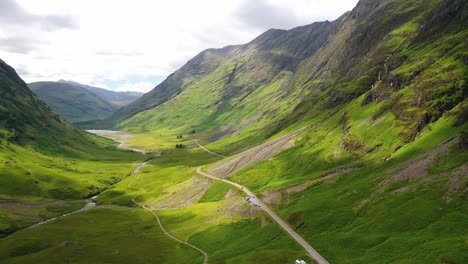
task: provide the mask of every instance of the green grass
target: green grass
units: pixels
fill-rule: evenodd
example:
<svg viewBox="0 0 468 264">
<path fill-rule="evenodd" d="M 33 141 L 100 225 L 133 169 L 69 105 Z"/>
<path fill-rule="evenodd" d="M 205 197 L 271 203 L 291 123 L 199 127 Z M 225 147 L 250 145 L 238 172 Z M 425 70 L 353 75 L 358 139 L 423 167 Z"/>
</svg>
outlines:
<svg viewBox="0 0 468 264">
<path fill-rule="evenodd" d="M 307 261 L 307 263 L 312 263 L 309 257 L 298 244 L 287 235 L 276 223 L 270 222 L 262 224 L 259 218 L 252 220 L 244 220 L 228 224 L 222 224 L 210 228 L 205 231 L 192 236 L 189 240 L 190 242 L 198 245 L 206 250 L 210 256 L 210 263 L 293 263 L 297 259 L 302 259 Z"/>
<path fill-rule="evenodd" d="M 78 199 L 91 196 L 97 193 L 129 175 L 134 167 L 140 163 L 145 158 L 141 155 L 125 151 L 118 150 L 111 148 L 107 149 L 97 146 L 92 152 L 88 150 L 85 154 L 77 153 L 82 157 L 70 158 L 57 155 L 46 155 L 27 148 L 23 148 L 13 144 L 5 143 L 0 145 L 1 152 L 0 157 L 0 193 L 11 195 L 22 195 L 43 197 L 61 199 Z"/>
<path fill-rule="evenodd" d="M 309 260 L 306 255 L 296 243 L 274 223 L 268 220 L 268 216 L 262 215 L 262 224 L 258 215 L 245 213 L 250 207 L 244 202 L 242 194 L 238 191 L 232 192 L 230 197 L 226 199 L 226 194 L 232 187 L 226 183 L 209 181 L 205 183 L 210 188 L 191 204 L 184 207 L 156 211 L 165 229 L 178 238 L 187 241 L 208 252 L 210 263 L 228 263 L 260 261 L 260 263 L 276 259 L 288 261 L 300 258 Z M 148 206 L 169 205 L 177 199 L 186 199 L 190 197 L 183 195 L 191 192 L 194 177 L 203 178 L 195 175 L 195 170 L 197 166 L 213 162 L 220 159 L 200 149 L 185 148 L 164 150 L 162 156 L 156 158 L 138 173 L 131 176 L 118 183 L 112 188 L 102 193 L 98 198 L 98 202 L 131 206 L 133 198 Z M 135 136 L 133 140 L 142 144 L 148 138 Z M 220 251 L 218 248 L 230 243 L 231 247 Z M 211 245 L 214 240 L 218 241 L 216 246 Z M 219 237 L 224 238 L 219 242 Z"/>
<path fill-rule="evenodd" d="M 305 256 L 301 248 L 261 212 L 256 211 L 243 201 L 243 195 L 226 184 L 207 180 L 196 174 L 196 167 L 213 163 L 221 159 L 196 147 L 190 137 L 197 139 L 209 149 L 224 155 L 231 155 L 311 124 L 317 125 L 294 139 L 295 146 L 269 159 L 245 168 L 229 176 L 232 181 L 240 181 L 262 197 L 275 196 L 279 201 L 271 207 L 331 263 L 465 263 L 467 259 L 468 220 L 467 216 L 464 169 L 467 159 L 466 151 L 455 144 L 445 153 L 433 158 L 425 168 L 407 173 L 411 164 L 405 162 L 430 152 L 447 140 L 460 140 L 468 129 L 464 116 L 466 112 L 467 66 L 460 56 L 466 56 L 467 29 L 455 24 L 464 15 L 454 16 L 444 8 L 454 8 L 455 1 L 443 1 L 393 0 L 374 3 L 366 1 L 336 24 L 336 30 L 328 31 L 317 24 L 290 31 L 271 31 L 232 55 L 207 51 L 193 60 L 142 99 L 119 112 L 115 126 L 136 134 L 126 142 L 131 146 L 154 150 L 161 153 L 138 173 L 126 177 L 142 159 L 140 155 L 116 150 L 110 142 L 75 130 L 50 113 L 50 127 L 63 129 L 42 131 L 35 117 L 24 116 L 9 99 L 0 101 L 0 123 L 7 128 L 1 130 L 0 194 L 34 195 L 58 199 L 78 199 L 104 190 L 97 200 L 99 204 L 134 206 L 133 199 L 155 210 L 170 233 L 207 251 L 212 263 L 233 263 L 290 262 Z M 0 240 L 0 256 L 8 256 L 11 262 L 52 260 L 57 262 L 72 261 L 79 257 L 85 262 L 114 261 L 144 262 L 148 260 L 166 262 L 168 256 L 181 259 L 175 262 L 201 261 L 200 256 L 186 260 L 192 251 L 179 251 L 168 244 L 158 247 L 165 239 L 149 214 L 140 210 L 97 209 L 71 216 L 32 230 L 24 230 Z M 300 42 L 313 32 L 326 39 L 318 53 L 308 49 L 311 42 Z M 72 205 L 36 209 L 32 215 L 70 210 Z M 110 255 L 116 246 L 125 253 L 121 259 Z M 65 247 L 56 246 L 66 240 L 79 242 Z M 308 184 L 304 189 L 294 189 L 297 184 Z M 80 225 L 65 235 L 62 230 Z M 175 144 L 184 144 L 185 148 L 175 150 Z M 299 49 L 290 51 L 289 44 Z"/>
<path fill-rule="evenodd" d="M 415 179 L 397 182 L 380 191 L 380 184 L 390 176 L 385 172 L 411 158 L 426 152 L 445 140 L 467 130 L 466 125 L 459 127 L 453 127 L 456 118 L 450 115 L 427 127 L 415 141 L 405 145 L 392 155 L 389 161 L 385 162 L 382 157 L 391 154 L 390 150 L 399 144 L 399 133 L 392 118 L 385 117 L 381 123 L 377 125 L 369 118 L 374 112 L 365 110 L 376 106 L 367 106 L 362 109 L 346 108 L 351 126 L 350 132 L 357 135 L 370 131 L 365 137 L 357 137 L 366 142 L 380 142 L 393 145 L 387 148 L 383 147 L 358 159 L 366 165 L 348 173 L 339 175 L 330 180 L 312 185 L 304 191 L 283 196 L 279 209 L 279 214 L 286 219 L 320 252 L 331 262 L 356 263 L 386 263 L 390 262 L 409 263 L 445 262 L 462 263 L 467 259 L 465 241 L 468 228 L 462 193 L 448 194 L 451 175 L 467 162 L 466 151 L 461 151 L 457 144 L 433 162 L 428 174 Z M 327 121 L 320 127 L 327 130 L 315 129 L 296 141 L 297 146 L 278 155 L 271 160 L 263 162 L 240 171 L 231 177 L 235 180 L 242 180 L 246 185 L 259 192 L 288 186 L 292 183 L 314 178 L 331 169 L 354 163 L 354 158 L 339 158 L 340 154 L 331 159 L 330 154 L 321 149 L 332 150 L 339 147 L 341 130 L 340 122 L 338 118 Z M 371 127 L 377 131 L 360 130 L 366 126 Z M 403 187 L 408 189 L 398 193 L 393 193 Z M 466 181 L 461 180 L 459 184 L 464 185 Z M 335 131 L 331 125 L 336 124 Z"/>
<path fill-rule="evenodd" d="M 231 185 L 220 181 L 215 181 L 209 188 L 201 198 L 199 202 L 203 203 L 204 202 L 213 202 L 222 200 L 230 189 L 233 188 Z"/>
<path fill-rule="evenodd" d="M 85 205 L 85 202 L 81 200 L 75 201 L 52 200 L 35 197 L 11 196 L 3 196 L 0 199 L 0 237 L 5 236 L 17 230 L 22 229 L 35 223 L 44 220 L 60 215 L 80 209 Z"/>
<path fill-rule="evenodd" d="M 150 213 L 140 209 L 93 209 L 84 212 L 64 217 L 38 227 L 18 232 L 0 241 L 0 258 L 3 263 L 62 263 L 66 262 L 81 263 L 174 263 L 201 263 L 204 257 L 197 251 L 172 240 L 163 233 Z"/>
<path fill-rule="evenodd" d="M 137 174 L 131 176 L 126 178 L 111 188 L 102 193 L 99 197 L 97 201 L 104 203 L 124 205 L 129 206 L 133 205 L 132 199 L 137 197 L 139 201 L 145 203 L 156 200 L 167 195 L 171 188 L 176 188 L 180 184 L 186 184 L 195 175 L 196 167 L 208 163 L 218 160 L 219 158 L 197 148 L 174 149 L 164 150 L 161 156 L 156 157 Z M 135 139 L 143 142 L 146 138 L 135 137 Z M 178 192 L 184 192 L 181 190 Z"/>
<path fill-rule="evenodd" d="M 110 187 L 117 182 L 128 176 L 135 167 L 145 159 L 142 155 L 116 149 L 112 147 L 103 148 L 97 144 L 93 151 L 88 154 L 86 158 L 80 153 L 78 158 L 69 158 L 57 155 L 46 155 L 29 148 L 25 148 L 4 142 L 0 146 L 0 192 L 2 200 L 8 200 L 8 203 L 0 203 L 0 232 L 3 236 L 45 219 L 79 209 L 84 205 L 83 198 L 95 195 Z"/>
</svg>

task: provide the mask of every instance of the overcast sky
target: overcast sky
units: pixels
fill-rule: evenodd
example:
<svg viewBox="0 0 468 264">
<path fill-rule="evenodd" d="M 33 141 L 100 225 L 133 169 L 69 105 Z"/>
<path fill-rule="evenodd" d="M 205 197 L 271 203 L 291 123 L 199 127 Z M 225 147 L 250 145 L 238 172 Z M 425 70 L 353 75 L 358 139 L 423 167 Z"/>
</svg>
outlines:
<svg viewBox="0 0 468 264">
<path fill-rule="evenodd" d="M 245 43 L 270 28 L 288 29 L 318 21 L 333 20 L 356 5 L 357 0 L 175 0 L 168 1 L 140 0 L 0 0 L 0 58 L 15 68 L 22 78 L 27 82 L 65 79 L 119 91 L 129 90 L 147 92 L 191 58 L 204 49 L 222 47 L 228 45 Z"/>
</svg>

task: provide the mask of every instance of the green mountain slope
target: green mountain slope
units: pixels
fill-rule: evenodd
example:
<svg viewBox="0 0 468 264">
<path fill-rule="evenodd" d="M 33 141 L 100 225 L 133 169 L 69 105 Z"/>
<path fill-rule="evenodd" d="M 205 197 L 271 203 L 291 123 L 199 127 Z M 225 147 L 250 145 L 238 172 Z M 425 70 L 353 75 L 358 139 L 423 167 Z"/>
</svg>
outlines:
<svg viewBox="0 0 468 264">
<path fill-rule="evenodd" d="M 0 61 L 0 84 L 1 88 L 0 113 L 0 128 L 4 131 L 2 134 L 2 139 L 21 144 L 47 145 L 51 141 L 61 142 L 66 134 L 77 138 L 80 132 L 56 114 L 52 113 L 49 107 L 35 95 L 19 77 L 12 68 L 2 61 Z"/>
<path fill-rule="evenodd" d="M 90 91 L 104 99 L 114 104 L 119 106 L 123 106 L 128 104 L 134 101 L 143 95 L 143 93 L 137 92 L 118 92 L 112 91 L 97 87 L 86 85 L 81 84 L 76 82 L 63 80 L 59 80 L 59 82 L 66 83 L 78 86 L 86 89 Z"/>
<path fill-rule="evenodd" d="M 83 204 L 82 198 L 94 195 L 130 173 L 133 167 L 144 159 L 141 155 L 125 151 L 116 150 L 114 141 L 102 139 L 76 128 L 56 114 L 30 90 L 24 81 L 16 74 L 15 70 L 0 59 L 0 237 L 21 229 L 36 222 L 80 208 Z"/>
<path fill-rule="evenodd" d="M 140 99 L 116 112 L 107 122 L 115 127 L 139 132 L 150 131 L 168 127 L 183 132 L 192 129 L 215 132 L 212 138 L 250 142 L 262 140 L 291 125 L 344 104 L 364 94 L 363 105 L 373 101 L 386 101 L 382 113 L 391 110 L 402 124 L 404 141 L 411 141 L 424 126 L 436 120 L 445 112 L 460 103 L 466 95 L 466 43 L 467 32 L 466 3 L 462 1 L 415 1 L 361 1 L 355 9 L 332 22 L 323 22 L 288 30 L 269 30 L 248 44 L 217 50 L 208 50 L 201 53 Z"/>
<path fill-rule="evenodd" d="M 111 117 L 105 122 L 109 124 L 117 123 L 138 113 L 145 110 L 151 109 L 169 100 L 180 93 L 187 82 L 193 82 L 205 76 L 214 70 L 234 52 L 240 47 L 236 46 L 229 46 L 222 49 L 210 49 L 203 52 L 192 59 L 178 71 L 172 74 L 154 89 L 132 103 L 120 109 Z"/>
<path fill-rule="evenodd" d="M 205 178 L 196 172 L 199 166 L 212 175 L 223 177 L 248 187 L 331 263 L 467 263 L 468 216 L 466 199 L 468 182 L 468 96 L 468 2 L 463 0 L 361 0 L 355 8 L 335 21 L 316 23 L 290 30 L 270 30 L 245 45 L 206 50 L 198 55 L 147 94 L 117 112 L 105 121 L 107 125 L 134 132 L 134 137 L 124 137 L 129 146 L 154 150 L 159 154 L 137 174 L 123 178 L 140 157 L 114 150 L 108 141 L 79 132 L 41 105 L 38 117 L 77 137 L 73 140 L 67 135 L 51 140 L 36 133 L 48 146 L 31 139 L 26 131 L 40 127 L 37 123 L 27 124 L 26 129 L 10 120 L 4 134 L 10 139 L 0 140 L 0 192 L 10 199 L 18 192 L 23 203 L 28 192 L 42 199 L 59 199 L 66 202 L 103 191 L 96 200 L 108 206 L 72 216 L 35 229 L 17 233 L 0 241 L 0 257 L 12 262 L 89 261 L 126 262 L 201 262 L 201 255 L 190 251 L 171 251 L 188 247 L 163 242 L 163 236 L 140 209 L 125 209 L 137 202 L 151 208 L 167 231 L 176 237 L 200 248 L 208 254 L 210 263 L 293 263 L 297 258 L 312 262 L 300 247 L 262 211 L 247 204 L 243 193 L 221 182 Z M 5 234 L 27 225 L 20 212 L 13 215 L 4 209 L 0 225 Z M 8 105 L 9 115 L 27 118 L 30 108 L 23 112 Z M 5 80 L 15 83 L 18 77 L 11 73 Z M 63 127 L 50 120 L 46 116 L 56 117 Z M 19 84 L 13 90 L 28 90 Z M 95 146 L 88 142 L 82 137 L 93 139 Z M 16 106 L 15 96 L 10 96 L 11 103 Z"/>
<path fill-rule="evenodd" d="M 119 108 L 95 94 L 81 87 L 75 85 L 62 82 L 37 82 L 28 84 L 29 88 L 50 106 L 53 111 L 62 116 L 69 121 L 74 123 L 98 120 L 108 117 Z"/>
<path fill-rule="evenodd" d="M 202 185 L 187 183 L 200 162 L 194 158 L 188 166 L 184 158 L 201 151 L 190 139 L 194 138 L 208 149 L 226 156 L 235 156 L 204 167 L 209 173 L 241 183 L 253 190 L 331 263 L 466 263 L 468 219 L 466 203 L 467 186 L 468 84 L 468 2 L 461 0 L 361 0 L 354 9 L 332 22 L 317 23 L 291 30 L 269 30 L 249 43 L 218 56 L 211 50 L 204 51 L 145 96 L 117 112 L 107 121 L 115 127 L 138 133 L 128 142 L 135 146 L 166 151 L 167 164 L 157 164 L 153 176 L 130 179 L 103 194 L 102 199 L 108 203 L 127 204 L 130 197 L 139 197 L 142 202 L 163 208 L 173 201 L 184 201 L 180 195 Z M 227 188 L 210 182 L 208 191 L 193 205 L 167 210 L 160 213 L 169 230 L 208 250 L 215 260 L 251 263 L 247 255 L 235 256 L 223 248 L 236 246 L 216 243 L 212 237 L 234 237 L 241 221 L 235 222 L 231 219 L 204 229 L 196 224 L 219 221 L 216 212 L 222 211 L 212 203 L 231 202 Z M 308 129 L 284 143 L 284 147 L 250 151 L 251 157 L 243 151 L 304 128 Z M 167 181 L 175 181 L 183 177 L 188 178 L 168 191 L 156 189 Z M 263 253 L 268 258 L 276 255 L 272 252 Z M 187 173 L 179 172 L 182 164 Z M 260 212 L 257 219 L 265 220 Z M 129 189 L 128 185 L 141 187 Z"/>
</svg>

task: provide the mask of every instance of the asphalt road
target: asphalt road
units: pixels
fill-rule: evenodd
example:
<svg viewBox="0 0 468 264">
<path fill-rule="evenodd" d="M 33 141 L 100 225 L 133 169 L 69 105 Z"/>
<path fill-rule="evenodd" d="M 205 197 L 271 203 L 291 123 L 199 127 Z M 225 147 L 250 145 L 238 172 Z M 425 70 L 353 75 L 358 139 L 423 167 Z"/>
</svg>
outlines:
<svg viewBox="0 0 468 264">
<path fill-rule="evenodd" d="M 217 181 L 222 181 L 231 185 L 241 190 L 249 196 L 252 204 L 257 205 L 258 208 L 264 211 L 268 214 L 294 239 L 304 248 L 317 263 L 322 264 L 328 264 L 329 262 L 324 258 L 311 246 L 307 242 L 274 212 L 265 204 L 251 191 L 244 186 L 234 182 L 224 179 L 219 178 L 211 175 L 203 171 L 201 166 L 197 168 L 197 172 L 201 175 Z"/>
<path fill-rule="evenodd" d="M 317 263 L 322 264 L 329 264 L 329 262 L 324 258 L 284 221 L 273 211 L 254 194 L 254 193 L 244 186 L 234 182 L 224 179 L 213 176 L 207 173 L 202 170 L 202 166 L 197 168 L 197 172 L 201 175 L 214 180 L 222 181 L 231 185 L 239 189 L 248 195 L 249 199 L 249 203 L 264 211 L 271 216 L 275 222 L 276 222 L 294 239 L 302 246 Z M 206 264 L 208 259 L 207 253 L 193 245 L 190 244 L 184 241 L 180 240 L 173 236 L 165 230 L 157 214 L 152 210 L 138 203 L 133 199 L 133 203 L 134 202 L 143 208 L 151 212 L 156 219 L 162 230 L 167 236 L 200 252 L 204 255 L 204 263 Z M 207 149 L 200 144 L 195 140 L 193 140 L 199 147 L 208 152 L 214 155 L 221 157 L 225 157 L 225 156 L 215 153 Z M 140 164 L 132 173 L 137 173 L 142 167 L 146 165 L 149 161 Z M 122 141 L 119 147 L 123 149 L 126 141 Z M 141 151 L 136 149 L 130 149 L 136 151 Z M 301 131 L 295 132 L 297 133 L 303 132 Z"/>
</svg>

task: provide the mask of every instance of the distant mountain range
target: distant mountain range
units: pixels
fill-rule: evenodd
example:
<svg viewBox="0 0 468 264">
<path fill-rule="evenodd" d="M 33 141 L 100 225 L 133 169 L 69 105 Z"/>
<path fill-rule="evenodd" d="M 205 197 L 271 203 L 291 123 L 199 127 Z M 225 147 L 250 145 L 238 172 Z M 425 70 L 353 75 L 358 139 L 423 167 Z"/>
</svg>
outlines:
<svg viewBox="0 0 468 264">
<path fill-rule="evenodd" d="M 0 60 L 0 193 L 10 200 L 16 196 L 31 196 L 58 199 L 77 199 L 99 194 L 98 203 L 120 207 L 101 208 L 54 222 L 34 230 L 25 230 L 0 241 L 0 258 L 12 262 L 64 262 L 80 259 L 83 263 L 110 262 L 202 263 L 202 258 L 180 261 L 178 257 L 190 251 L 166 251 L 167 244 L 150 244 L 150 237 L 163 237 L 158 225 L 144 224 L 145 219 L 155 220 L 181 241 L 192 243 L 209 257 L 210 263 L 292 263 L 303 255 L 264 213 L 243 203 L 244 194 L 197 175 L 196 170 L 243 185 L 253 192 L 331 263 L 467 263 L 468 122 L 468 0 L 360 0 L 356 7 L 334 21 L 319 22 L 288 30 L 270 29 L 247 44 L 204 50 L 151 91 L 118 110 L 110 101 L 122 102 L 127 99 L 104 97 L 82 85 L 67 81 L 34 83 L 29 85 L 50 107 L 44 103 L 30 90 L 13 69 Z M 116 151 L 108 140 L 96 137 L 72 126 L 56 113 L 76 120 L 75 124 L 91 125 L 126 131 L 127 144 L 155 151 L 144 157 L 150 164 L 145 170 L 120 182 L 143 158 L 129 151 Z M 17 224 L 25 211 L 19 211 L 6 218 L 13 210 L 0 211 L 0 237 L 26 226 Z M 116 216 L 120 213 L 138 214 L 138 224 Z M 134 206 L 141 201 L 152 214 Z M 105 218 L 98 227 L 101 212 Z M 150 255 L 161 252 L 160 258 Z"/>
<path fill-rule="evenodd" d="M 34 93 L 29 89 L 27 84 L 18 76 L 14 69 L 0 59 L 0 140 L 6 140 L 21 145 L 30 145 L 37 146 L 42 151 L 48 151 L 53 146 L 57 146 L 66 142 L 76 142 L 80 144 L 87 140 L 82 135 L 82 131 L 73 126 L 56 113 L 52 112 L 50 106 L 45 103 Z M 49 84 L 47 83 L 39 83 L 31 85 L 41 91 L 41 86 Z"/>
<path fill-rule="evenodd" d="M 92 125 L 103 119 L 107 118 L 122 106 L 127 104 L 137 99 L 144 94 L 136 92 L 116 92 L 96 87 L 81 84 L 76 82 L 61 80 L 57 82 L 39 82 L 31 83 L 27 86 L 51 107 L 52 110 L 69 121 L 80 126 Z"/>
<path fill-rule="evenodd" d="M 58 82 L 66 83 L 75 85 L 81 87 L 90 91 L 110 102 L 116 105 L 120 106 L 124 106 L 134 101 L 143 95 L 145 93 L 135 92 L 131 92 L 127 91 L 125 92 L 117 92 L 97 87 L 82 84 L 77 82 L 64 80 L 59 80 Z"/>
<path fill-rule="evenodd" d="M 92 196 L 104 188 L 108 187 L 119 178 L 124 178 L 134 165 L 130 163 L 124 170 L 120 160 L 135 157 L 137 162 L 140 158 L 136 154 L 116 150 L 114 141 L 104 140 L 75 127 L 56 113 L 33 92 L 29 89 L 27 85 L 17 74 L 15 70 L 0 59 L 0 240 L 19 229 L 25 228 L 46 218 L 72 211 L 69 206 L 74 207 L 72 201 Z M 86 98 L 96 96 L 84 89 L 74 89 L 70 91 L 66 88 L 59 86 L 68 84 L 54 83 L 54 89 L 67 90 L 66 94 Z M 0 247 L 0 262 L 4 263 L 9 257 L 5 255 L 3 243 Z M 40 206 L 53 206 L 58 203 L 62 204 L 52 212 Z M 34 85 L 39 90 L 50 83 L 38 83 Z M 97 97 L 94 102 L 109 106 Z M 99 162 L 104 157 L 112 162 Z M 12 207 L 4 207 L 10 202 Z M 82 207 L 79 201 L 77 209 Z"/>
</svg>

